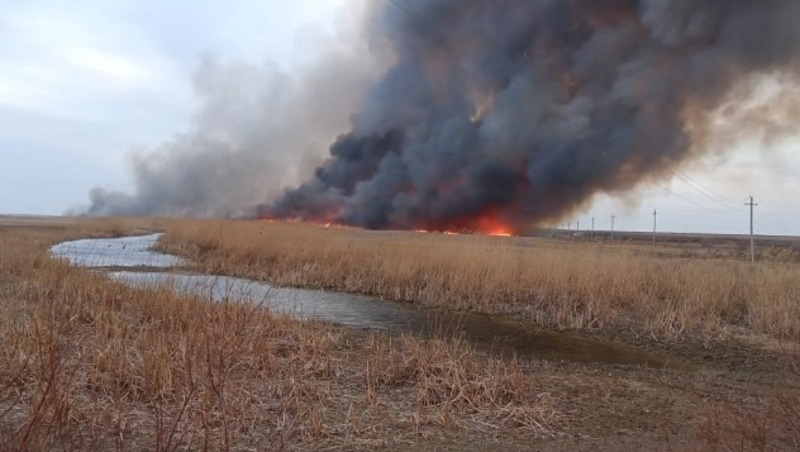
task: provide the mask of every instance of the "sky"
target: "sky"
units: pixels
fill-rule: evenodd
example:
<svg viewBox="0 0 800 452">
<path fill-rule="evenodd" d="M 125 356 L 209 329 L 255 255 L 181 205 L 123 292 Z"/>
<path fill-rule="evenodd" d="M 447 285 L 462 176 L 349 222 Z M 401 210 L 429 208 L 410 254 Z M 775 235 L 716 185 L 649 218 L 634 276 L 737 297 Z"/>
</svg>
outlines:
<svg viewBox="0 0 800 452">
<path fill-rule="evenodd" d="M 128 162 L 131 151 L 152 149 L 187 127 L 196 106 L 191 79 L 204 56 L 256 64 L 276 64 L 288 69 L 299 64 L 305 44 L 301 36 L 310 29 L 326 29 L 339 9 L 341 1 L 295 0 L 291 2 L 248 0 L 234 2 L 173 0 L 167 2 L 155 0 L 17 1 L 0 0 L 0 115 L 0 213 L 60 214 L 75 206 L 87 203 L 90 188 L 101 186 L 124 190 L 132 188 Z"/>
<path fill-rule="evenodd" d="M 57 215 L 88 202 L 88 191 L 97 186 L 129 192 L 134 185 L 129 163 L 133 152 L 152 150 L 189 126 L 199 104 L 192 87 L 192 78 L 204 57 L 213 56 L 224 61 L 278 65 L 290 74 L 314 54 L 307 36 L 310 31 L 322 36 L 333 31 L 336 19 L 347 12 L 347 0 L 246 0 L 234 2 L 213 1 L 93 0 L 78 2 L 29 0 L 22 2 L 0 0 L 0 139 L 0 214 L 36 214 Z M 558 226 L 589 229 L 594 217 L 596 229 L 610 229 L 613 214 L 616 230 L 653 230 L 653 209 L 657 210 L 659 231 L 749 233 L 748 195 L 756 197 L 756 233 L 800 235 L 800 134 L 783 139 L 767 142 L 752 136 L 722 141 L 703 158 L 672 169 L 666 178 L 644 182 L 633 192 L 598 195 L 592 203 Z"/>
</svg>

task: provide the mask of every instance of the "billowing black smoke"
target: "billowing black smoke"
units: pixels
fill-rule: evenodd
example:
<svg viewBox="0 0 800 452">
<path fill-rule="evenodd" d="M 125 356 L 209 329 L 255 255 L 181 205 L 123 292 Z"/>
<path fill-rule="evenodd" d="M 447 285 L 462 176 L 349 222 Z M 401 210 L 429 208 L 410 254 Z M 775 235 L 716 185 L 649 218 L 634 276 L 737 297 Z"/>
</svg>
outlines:
<svg viewBox="0 0 800 452">
<path fill-rule="evenodd" d="M 708 112 L 725 103 L 739 86 L 760 75 L 800 75 L 800 0 L 396 0 L 375 8 L 371 24 L 374 48 L 388 47 L 396 59 L 383 78 L 370 90 L 366 107 L 352 118 L 352 130 L 340 136 L 330 149 L 330 156 L 307 183 L 258 208 L 260 216 L 337 222 L 371 228 L 481 229 L 498 222 L 514 226 L 538 223 L 564 215 L 600 192 L 624 190 L 696 152 L 703 119 L 697 112 Z"/>
<path fill-rule="evenodd" d="M 500 223 L 514 228 L 554 220 L 587 203 L 596 193 L 624 191 L 705 149 L 710 113 L 724 104 L 736 104 L 744 86 L 757 86 L 766 75 L 796 84 L 800 68 L 800 0 L 371 0 L 359 49 L 337 47 L 299 83 L 277 71 L 244 65 L 226 67 L 209 63 L 200 68 L 196 84 L 204 105 L 192 130 L 135 162 L 136 192 L 131 195 L 95 190 L 90 213 L 214 216 L 237 214 L 341 223 L 374 228 L 486 230 Z M 318 166 L 306 183 L 285 192 L 281 188 L 293 185 L 290 174 L 330 145 L 329 156 L 305 167 Z"/>
</svg>

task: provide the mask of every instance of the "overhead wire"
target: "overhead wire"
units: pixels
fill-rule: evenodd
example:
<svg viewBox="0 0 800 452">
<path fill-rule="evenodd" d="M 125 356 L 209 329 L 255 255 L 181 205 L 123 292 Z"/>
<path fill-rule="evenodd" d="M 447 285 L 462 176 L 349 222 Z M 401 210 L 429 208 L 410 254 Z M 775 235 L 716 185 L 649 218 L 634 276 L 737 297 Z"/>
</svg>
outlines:
<svg viewBox="0 0 800 452">
<path fill-rule="evenodd" d="M 680 173 L 674 166 L 668 164 L 667 168 L 673 175 L 685 183 L 690 187 L 708 199 L 722 206 L 735 211 L 743 211 L 744 209 L 739 207 L 735 207 L 728 203 L 727 201 L 739 203 L 739 201 L 720 194 L 708 188 L 698 181 L 691 179 L 688 175 Z"/>
<path fill-rule="evenodd" d="M 730 213 L 736 210 L 724 210 L 716 208 L 701 204 L 691 199 L 673 191 L 655 182 L 650 182 L 655 186 L 667 193 L 695 206 L 703 209 L 720 213 Z"/>
<path fill-rule="evenodd" d="M 776 235 L 771 229 L 763 224 L 757 220 L 754 220 L 755 223 L 758 227 L 769 235 Z"/>
</svg>

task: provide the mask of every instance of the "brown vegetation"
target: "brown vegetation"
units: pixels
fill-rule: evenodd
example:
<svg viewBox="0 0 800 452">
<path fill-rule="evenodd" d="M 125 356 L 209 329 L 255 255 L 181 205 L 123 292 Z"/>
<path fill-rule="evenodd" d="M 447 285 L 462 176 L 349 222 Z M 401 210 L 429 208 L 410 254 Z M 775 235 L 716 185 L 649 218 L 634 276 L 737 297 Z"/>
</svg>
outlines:
<svg viewBox="0 0 800 452">
<path fill-rule="evenodd" d="M 773 366 L 770 377 L 739 372 L 738 365 L 752 366 L 765 336 L 796 343 L 800 333 L 800 267 L 792 248 L 769 247 L 760 253 L 760 263 L 752 267 L 741 247 L 729 244 L 661 244 L 655 247 L 639 243 L 525 238 L 500 238 L 393 232 L 367 233 L 357 230 L 298 224 L 242 222 L 210 223 L 188 221 L 169 223 L 162 248 L 192 258 L 210 272 L 265 279 L 278 284 L 371 294 L 390 299 L 486 313 L 510 314 L 541 325 L 590 332 L 620 333 L 629 338 L 645 336 L 663 343 L 690 342 L 689 358 L 705 353 L 698 345 L 714 339 L 727 362 L 745 337 L 743 355 L 725 364 L 733 371 L 707 380 L 708 374 L 688 384 L 705 402 L 687 407 L 686 420 L 698 416 L 698 444 L 679 442 L 678 449 L 746 451 L 795 450 L 800 442 L 800 401 L 797 384 L 787 384 L 785 371 L 793 366 Z M 623 444 L 579 442 L 564 446 L 614 450 Z M 652 397 L 639 396 L 627 401 L 634 407 L 641 403 L 658 405 Z M 667 436 L 655 441 L 670 451 L 676 438 Z M 656 448 L 652 438 L 629 446 L 634 450 L 641 447 Z M 797 356 L 796 349 L 770 356 Z M 732 383 L 750 379 L 764 379 L 763 383 Z M 636 422 L 624 414 L 622 424 Z M 626 414 L 629 407 L 623 404 L 620 410 Z"/>
<path fill-rule="evenodd" d="M 68 449 L 227 450 L 337 447 L 363 448 L 406 443 L 417 438 L 456 432 L 468 438 L 492 430 L 508 430 L 530 439 L 552 435 L 562 419 L 551 399 L 538 388 L 534 377 L 513 363 L 505 363 L 478 353 L 461 340 L 444 338 L 433 340 L 354 333 L 330 325 L 273 316 L 253 303 L 217 304 L 177 295 L 167 290 L 135 290 L 109 281 L 102 276 L 47 257 L 48 244 L 71 235 L 125 233 L 140 226 L 114 222 L 67 230 L 0 228 L 0 371 L 0 433 L 5 447 L 23 450 Z"/>
<path fill-rule="evenodd" d="M 800 332 L 800 280 L 798 263 L 766 262 L 753 267 L 748 262 L 730 257 L 688 257 L 669 249 L 585 242 L 559 242 L 530 238 L 501 238 L 392 232 L 372 233 L 357 230 L 282 223 L 177 221 L 166 225 L 167 234 L 162 241 L 164 249 L 192 258 L 210 272 L 264 279 L 280 285 L 298 286 L 375 295 L 391 300 L 415 302 L 477 312 L 511 314 L 527 321 L 556 328 L 589 331 L 611 331 L 670 340 L 690 337 L 719 338 L 734 330 L 777 337 L 796 337 Z"/>
<path fill-rule="evenodd" d="M 701 430 L 705 445 L 707 450 L 730 452 L 749 451 L 793 452 L 800 450 L 800 398 L 796 395 L 783 392 L 779 392 L 768 399 L 765 404 L 753 404 L 745 407 L 729 403 L 721 403 L 713 406 Z"/>
<path fill-rule="evenodd" d="M 714 402 L 701 427 L 700 433 L 707 450 L 720 451 L 764 451 L 787 452 L 800 450 L 800 396 L 797 391 L 796 383 L 800 382 L 800 356 L 797 349 L 800 345 L 800 341 L 793 343 L 793 349 L 785 349 L 787 359 L 783 366 L 788 378 L 793 384 L 777 388 L 762 398 L 752 396 L 742 401 L 732 400 L 725 400 Z"/>
<path fill-rule="evenodd" d="M 6 448 L 23 449 L 360 449 L 421 449 L 672 450 L 790 450 L 798 444 L 798 381 L 795 367 L 776 358 L 796 355 L 797 350 L 778 350 L 769 337 L 789 337 L 797 332 L 797 282 L 791 276 L 796 264 L 765 263 L 755 268 L 731 255 L 685 253 L 679 249 L 545 240 L 328 229 L 307 225 L 114 219 L 0 227 L 0 344 L 0 434 Z M 208 271 L 268 279 L 283 284 L 377 294 L 392 299 L 488 312 L 504 312 L 547 325 L 586 331 L 622 331 L 681 342 L 694 351 L 682 354 L 698 371 L 641 369 L 634 367 L 501 360 L 476 351 L 461 338 L 441 335 L 431 340 L 351 331 L 320 322 L 303 322 L 269 314 L 255 302 L 217 304 L 160 290 L 134 290 L 49 258 L 46 250 L 55 241 L 81 236 L 117 236 L 156 228 L 169 230 L 162 246 L 192 257 Z M 728 331 L 747 332 L 752 341 L 738 343 Z"/>
</svg>

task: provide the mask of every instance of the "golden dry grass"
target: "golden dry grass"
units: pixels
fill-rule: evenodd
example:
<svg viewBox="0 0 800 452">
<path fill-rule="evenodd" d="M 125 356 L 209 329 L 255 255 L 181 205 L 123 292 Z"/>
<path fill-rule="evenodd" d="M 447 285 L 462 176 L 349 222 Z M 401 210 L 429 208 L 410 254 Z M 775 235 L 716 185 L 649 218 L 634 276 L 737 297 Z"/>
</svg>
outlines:
<svg viewBox="0 0 800 452">
<path fill-rule="evenodd" d="M 459 449 L 464 447 L 571 450 L 575 448 L 609 450 L 680 450 L 699 446 L 700 450 L 790 450 L 798 442 L 796 373 L 784 378 L 785 369 L 770 356 L 749 348 L 729 361 L 727 347 L 710 363 L 733 371 L 688 374 L 608 367 L 599 368 L 497 360 L 477 352 L 461 339 L 442 336 L 431 340 L 353 332 L 330 325 L 272 316 L 252 303 L 219 305 L 161 290 L 135 290 L 107 281 L 104 277 L 51 260 L 45 251 L 54 241 L 81 236 L 116 236 L 166 227 L 170 233 L 164 246 L 195 258 L 213 272 L 262 277 L 289 284 L 384 294 L 387 298 L 477 310 L 514 313 L 546 324 L 590 330 L 619 329 L 666 338 L 722 334 L 733 326 L 780 336 L 796 331 L 794 311 L 785 311 L 788 328 L 775 328 L 777 315 L 753 316 L 774 298 L 796 299 L 791 264 L 765 264 L 755 269 L 729 257 L 690 256 L 673 249 L 563 242 L 518 238 L 454 237 L 277 224 L 114 219 L 19 227 L 0 227 L 0 344 L 0 436 L 6 449 L 207 449 L 218 450 L 344 449 Z M 753 282 L 726 287 L 724 272 L 788 278 L 771 292 Z M 698 302 L 710 297 L 716 301 L 683 313 L 684 304 L 658 305 L 659 298 L 646 298 L 645 282 L 668 298 L 693 295 Z M 664 329 L 660 316 L 672 312 L 680 322 Z M 722 298 L 734 293 L 739 307 Z M 686 319 L 697 312 L 709 318 Z"/>
<path fill-rule="evenodd" d="M 0 432 L 4 448 L 24 450 L 74 449 L 193 450 L 263 450 L 335 448 L 358 449 L 413 443 L 416 439 L 454 432 L 465 437 L 478 437 L 490 430 L 509 431 L 530 439 L 551 435 L 562 419 L 549 397 L 538 388 L 536 379 L 514 363 L 502 362 L 478 353 L 458 338 L 427 341 L 415 338 L 357 334 L 334 326 L 273 316 L 253 303 L 217 304 L 174 294 L 168 290 L 136 290 L 47 257 L 48 246 L 59 239 L 89 234 L 121 234 L 150 225 L 114 221 L 88 224 L 70 230 L 0 228 L 0 368 Z"/>
<path fill-rule="evenodd" d="M 723 337 L 732 330 L 783 337 L 800 335 L 800 265 L 786 262 L 764 262 L 753 268 L 746 262 L 732 258 L 703 258 L 683 257 L 671 250 L 659 254 L 642 247 L 581 242 L 558 242 L 528 238 L 500 238 L 392 232 L 373 232 L 295 224 L 234 221 L 178 221 L 165 223 L 167 234 L 162 240 L 164 249 L 195 259 L 206 271 L 268 280 L 276 284 L 326 289 L 374 295 L 390 299 L 486 313 L 512 314 L 538 324 L 566 329 L 612 331 L 672 340 L 692 335 L 707 338 Z"/>
</svg>

